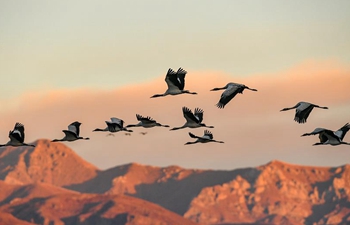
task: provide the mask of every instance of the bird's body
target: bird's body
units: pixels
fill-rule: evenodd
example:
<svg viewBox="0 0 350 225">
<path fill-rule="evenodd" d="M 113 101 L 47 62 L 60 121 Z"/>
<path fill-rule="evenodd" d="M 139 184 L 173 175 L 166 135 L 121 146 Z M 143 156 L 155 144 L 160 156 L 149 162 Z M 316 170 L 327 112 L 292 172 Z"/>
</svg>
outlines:
<svg viewBox="0 0 350 225">
<path fill-rule="evenodd" d="M 155 121 L 155 120 L 148 116 L 146 117 L 144 117 L 138 114 L 136 114 L 136 117 L 139 122 L 138 124 L 127 125 L 126 127 L 140 127 L 149 128 L 157 126 L 164 127 L 170 127 L 167 125 L 163 125 Z"/>
<path fill-rule="evenodd" d="M 186 127 L 191 128 L 205 127 L 210 128 L 215 128 L 212 126 L 207 126 L 206 124 L 202 123 L 203 119 L 203 110 L 199 108 L 195 108 L 194 114 L 189 108 L 186 107 L 183 107 L 182 109 L 184 118 L 186 119 L 186 123 L 183 126 L 179 127 L 175 127 L 170 130 L 176 130 L 186 128 Z"/>
<path fill-rule="evenodd" d="M 177 72 L 176 72 L 170 68 L 169 68 L 165 78 L 165 82 L 167 83 L 168 88 L 164 94 L 158 94 L 151 96 L 151 98 L 167 96 L 168 95 L 190 94 L 198 94 L 195 92 L 191 92 L 187 90 L 184 90 L 185 82 L 185 77 L 187 73 L 188 72 L 181 68 L 179 68 Z"/>
<path fill-rule="evenodd" d="M 313 144 L 316 145 L 331 145 L 335 146 L 336 145 L 345 144 L 350 145 L 349 143 L 343 141 L 343 139 L 350 128 L 350 124 L 348 123 L 336 131 L 335 132 L 331 130 L 323 128 L 317 128 L 312 132 L 303 134 L 302 136 L 318 135 L 320 142 Z"/>
<path fill-rule="evenodd" d="M 255 89 L 250 88 L 243 84 L 234 83 L 230 82 L 232 83 L 229 83 L 225 86 L 221 88 L 215 88 L 209 91 L 216 91 L 225 89 L 225 91 L 223 92 L 219 101 L 216 105 L 219 108 L 224 108 L 227 103 L 238 94 L 238 93 L 243 94 L 243 91 L 246 89 L 253 91 L 258 91 Z"/>
<path fill-rule="evenodd" d="M 107 127 L 103 129 L 97 128 L 94 130 L 93 131 L 109 132 L 113 133 L 121 131 L 132 132 L 134 131 L 130 130 L 129 130 L 124 127 L 124 121 L 118 118 L 112 116 L 111 121 L 105 121 L 105 122 L 107 125 Z"/>
<path fill-rule="evenodd" d="M 306 123 L 308 118 L 310 114 L 314 107 L 315 108 L 328 109 L 328 107 L 324 107 L 316 105 L 311 103 L 305 102 L 298 102 L 294 107 L 286 108 L 285 108 L 279 111 L 285 111 L 293 109 L 296 109 L 294 120 L 299 123 Z"/>
<path fill-rule="evenodd" d="M 205 134 L 201 137 L 195 135 L 190 132 L 189 131 L 189 136 L 192 138 L 197 138 L 197 140 L 193 142 L 188 142 L 184 144 L 186 145 L 200 143 L 216 142 L 217 143 L 225 143 L 222 141 L 217 141 L 213 139 L 213 136 L 211 132 L 207 130 L 205 130 L 204 133 Z"/>
<path fill-rule="evenodd" d="M 80 137 L 79 135 L 80 131 L 80 127 L 81 123 L 76 121 L 76 122 L 71 123 L 68 127 L 68 130 L 62 130 L 63 133 L 64 131 L 65 137 L 61 139 L 56 139 L 52 140 L 52 142 L 65 141 L 70 141 L 68 142 L 75 141 L 81 139 L 85 140 L 89 140 L 89 138 Z"/>
<path fill-rule="evenodd" d="M 17 122 L 15 125 L 14 129 L 11 131 L 9 131 L 9 135 L 10 141 L 3 145 L 0 145 L 0 147 L 7 146 L 15 146 L 13 147 L 22 146 L 30 146 L 35 147 L 35 145 L 29 144 L 24 143 L 25 134 L 24 133 L 24 128 L 23 124 Z"/>
</svg>

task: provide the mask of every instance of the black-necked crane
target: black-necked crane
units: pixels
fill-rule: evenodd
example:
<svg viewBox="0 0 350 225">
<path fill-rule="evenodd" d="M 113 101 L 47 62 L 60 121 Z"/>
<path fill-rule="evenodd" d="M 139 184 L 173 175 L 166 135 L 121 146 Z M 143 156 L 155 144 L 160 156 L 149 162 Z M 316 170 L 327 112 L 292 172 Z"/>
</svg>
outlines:
<svg viewBox="0 0 350 225">
<path fill-rule="evenodd" d="M 303 134 L 302 136 L 318 135 L 320 142 L 313 144 L 316 145 L 325 145 L 329 144 L 331 145 L 348 144 L 349 146 L 349 143 L 345 142 L 343 142 L 343 139 L 350 128 L 350 124 L 348 123 L 345 124 L 345 125 L 336 131 L 328 130 L 330 129 L 321 128 L 317 128 L 312 132 Z"/>
<path fill-rule="evenodd" d="M 181 68 L 179 68 L 177 72 L 176 72 L 170 68 L 169 68 L 165 78 L 165 82 L 167 83 L 168 88 L 164 94 L 156 94 L 152 96 L 151 97 L 151 98 L 167 96 L 168 95 L 190 94 L 198 94 L 195 92 L 191 92 L 187 90 L 184 90 L 185 82 L 185 77 L 187 73 L 188 72 Z"/>
<path fill-rule="evenodd" d="M 75 121 L 68 126 L 68 130 L 62 130 L 63 133 L 64 131 L 65 137 L 61 139 L 56 139 L 52 140 L 52 142 L 65 141 L 69 141 L 69 142 L 78 140 L 82 139 L 83 140 L 89 140 L 89 138 L 87 136 L 86 138 L 82 137 L 79 136 L 80 131 L 80 127 L 81 123 L 77 121 Z"/>
<path fill-rule="evenodd" d="M 0 145 L 0 147 L 7 146 L 16 146 L 14 147 L 21 146 L 30 146 L 35 147 L 35 145 L 29 144 L 24 143 L 25 135 L 24 131 L 24 127 L 23 124 L 17 122 L 15 125 L 13 130 L 11 131 L 9 131 L 9 135 L 10 141 L 9 141 L 5 144 L 4 145 Z"/>
<path fill-rule="evenodd" d="M 209 90 L 212 91 L 216 91 L 226 89 L 222 94 L 220 99 L 216 106 L 221 109 L 222 108 L 224 108 L 227 103 L 238 94 L 238 93 L 243 94 L 243 91 L 246 89 L 253 91 L 257 91 L 256 89 L 250 88 L 244 84 L 232 83 L 233 82 L 229 83 L 225 86 L 221 88 L 216 88 Z"/>
<path fill-rule="evenodd" d="M 193 142 L 188 142 L 184 144 L 186 145 L 200 143 L 216 142 L 217 143 L 225 143 L 222 141 L 217 141 L 213 139 L 213 135 L 210 131 L 206 130 L 204 130 L 204 135 L 201 137 L 195 135 L 190 132 L 189 131 L 189 136 L 192 138 L 197 138 L 197 140 Z"/>
<path fill-rule="evenodd" d="M 169 125 L 163 125 L 157 122 L 152 118 L 148 116 L 146 117 L 144 117 L 138 114 L 136 114 L 136 117 L 139 122 L 138 124 L 133 124 L 125 126 L 128 127 L 140 127 L 149 128 L 157 126 L 164 127 L 169 127 Z"/>
<path fill-rule="evenodd" d="M 205 127 L 210 128 L 215 128 L 212 126 L 207 126 L 206 124 L 202 123 L 203 119 L 203 110 L 199 108 L 195 108 L 194 113 L 188 108 L 187 107 L 183 107 L 182 109 L 184 118 L 186 119 L 186 123 L 183 126 L 179 127 L 175 127 L 170 130 L 176 130 L 186 128 L 186 127 L 191 128 Z"/>
<path fill-rule="evenodd" d="M 121 131 L 132 132 L 134 131 L 130 130 L 129 130 L 124 127 L 124 121 L 118 118 L 114 117 L 113 117 L 109 119 L 111 119 L 111 121 L 105 121 L 105 122 L 107 125 L 107 127 L 103 129 L 97 128 L 92 131 L 110 132 L 113 133 Z"/>
<path fill-rule="evenodd" d="M 299 123 L 306 123 L 308 118 L 310 114 L 314 107 L 315 108 L 328 109 L 328 107 L 324 107 L 316 105 L 311 103 L 305 102 L 299 102 L 294 106 L 295 107 L 285 108 L 279 111 L 285 111 L 293 109 L 296 109 L 294 120 Z"/>
</svg>

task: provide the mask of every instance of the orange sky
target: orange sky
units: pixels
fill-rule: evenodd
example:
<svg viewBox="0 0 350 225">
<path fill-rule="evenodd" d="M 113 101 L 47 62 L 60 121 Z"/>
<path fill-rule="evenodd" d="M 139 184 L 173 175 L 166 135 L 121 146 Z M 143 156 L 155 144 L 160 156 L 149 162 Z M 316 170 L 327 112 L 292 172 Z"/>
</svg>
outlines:
<svg viewBox="0 0 350 225">
<path fill-rule="evenodd" d="M 186 79 L 186 89 L 197 92 L 198 95 L 167 96 L 163 98 L 149 99 L 153 94 L 165 92 L 166 86 L 163 75 L 151 82 L 109 91 L 92 89 L 70 90 L 54 90 L 46 92 L 28 93 L 18 99 L 13 99 L 9 102 L 2 102 L 0 129 L 0 143 L 8 142 L 7 134 L 17 121 L 23 123 L 26 129 L 26 141 L 31 142 L 39 138 L 55 139 L 63 137 L 61 130 L 66 129 L 68 124 L 76 120 L 82 122 L 81 136 L 92 138 L 88 141 L 79 141 L 66 144 L 85 159 L 103 169 L 130 162 L 162 166 L 174 164 L 190 168 L 232 169 L 237 167 L 256 166 L 274 159 L 300 164 L 334 166 L 350 162 L 349 146 L 311 146 L 317 141 L 317 137 L 299 137 L 306 132 L 310 132 L 317 127 L 323 127 L 335 130 L 350 121 L 350 69 L 338 63 L 330 61 L 317 62 L 309 61 L 288 70 L 273 74 L 255 74 L 247 78 L 234 79 L 228 75 L 217 72 L 188 72 Z M 104 121 L 112 117 L 118 117 L 124 120 L 126 124 L 133 124 L 137 122 L 135 117 L 136 113 L 146 116 L 151 116 L 159 122 L 172 126 L 182 126 L 185 121 L 182 115 L 182 105 L 193 109 L 198 106 L 204 110 L 204 123 L 216 126 L 212 131 L 215 139 L 225 141 L 225 145 L 212 143 L 183 146 L 188 141 L 194 141 L 188 135 L 189 131 L 201 136 L 204 129 L 187 129 L 170 132 L 168 128 L 135 128 L 131 136 L 126 136 L 120 132 L 113 137 L 107 137 L 105 133 L 92 133 L 92 129 L 105 127 Z M 244 95 L 237 95 L 222 111 L 214 106 L 220 98 L 221 92 L 209 92 L 211 88 L 224 86 L 229 82 L 241 82 L 252 88 L 256 88 L 259 92 L 244 91 Z M 323 106 L 328 106 L 330 110 L 314 109 L 306 124 L 298 124 L 293 121 L 295 111 L 279 112 L 281 108 L 294 106 L 298 101 L 307 101 Z M 140 131 L 148 131 L 147 136 L 139 135 Z M 3 107 L 6 103 L 12 103 L 10 108 Z M 350 142 L 350 137 L 345 137 L 344 141 Z"/>
</svg>

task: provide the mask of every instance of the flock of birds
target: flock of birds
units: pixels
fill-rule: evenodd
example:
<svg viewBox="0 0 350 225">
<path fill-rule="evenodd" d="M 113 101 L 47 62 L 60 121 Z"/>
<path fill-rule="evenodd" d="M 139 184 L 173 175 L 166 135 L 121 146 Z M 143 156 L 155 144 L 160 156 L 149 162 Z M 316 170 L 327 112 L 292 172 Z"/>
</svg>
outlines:
<svg viewBox="0 0 350 225">
<path fill-rule="evenodd" d="M 169 127 L 169 125 L 164 125 L 157 122 L 149 116 L 145 117 L 136 113 L 136 117 L 139 122 L 135 124 L 124 126 L 124 121 L 118 118 L 113 117 L 110 121 L 105 121 L 107 127 L 103 128 L 97 128 L 92 131 L 110 132 L 110 134 L 121 131 L 133 132 L 127 128 L 134 127 L 140 127 L 149 128 L 158 126 L 159 127 Z M 168 87 L 166 91 L 162 94 L 155 94 L 150 98 L 163 97 L 168 95 L 191 94 L 198 94 L 184 89 L 185 85 L 185 77 L 188 72 L 181 68 L 176 72 L 170 68 L 166 74 L 165 81 Z M 338 145 L 343 144 L 350 145 L 350 143 L 344 142 L 343 139 L 350 128 L 350 124 L 346 123 L 345 125 L 336 131 L 323 128 L 317 128 L 312 132 L 304 134 L 301 136 L 318 135 L 320 142 L 315 143 L 314 145 Z M 243 84 L 233 83 L 231 82 L 223 87 L 211 89 L 210 91 L 226 90 L 221 95 L 220 99 L 216 105 L 219 109 L 223 109 L 238 93 L 242 94 L 245 89 L 253 91 L 258 91 Z M 187 106 L 182 108 L 184 118 L 186 121 L 183 126 L 175 127 L 169 130 L 177 130 L 187 128 L 197 128 L 201 127 L 210 128 L 214 128 L 214 126 L 208 126 L 203 123 L 203 110 L 199 108 L 195 108 L 193 113 Z M 296 110 L 294 120 L 299 123 L 306 123 L 311 111 L 315 108 L 328 109 L 328 107 L 324 107 L 306 102 L 299 102 L 293 107 L 281 109 L 284 111 L 295 109 Z M 25 137 L 23 124 L 17 122 L 13 130 L 9 132 L 9 137 L 10 139 L 7 143 L 0 146 L 35 146 L 24 142 Z M 77 121 L 72 123 L 68 126 L 68 130 L 62 130 L 65 135 L 62 139 L 54 139 L 52 142 L 84 140 L 89 140 L 89 137 L 80 137 L 80 122 Z M 216 142 L 217 143 L 225 143 L 222 141 L 213 140 L 213 134 L 208 130 L 204 130 L 204 136 L 198 136 L 190 132 L 189 133 L 189 137 L 196 139 L 195 141 L 185 143 L 185 145 L 200 143 Z M 148 132 L 141 132 L 144 135 Z"/>
</svg>

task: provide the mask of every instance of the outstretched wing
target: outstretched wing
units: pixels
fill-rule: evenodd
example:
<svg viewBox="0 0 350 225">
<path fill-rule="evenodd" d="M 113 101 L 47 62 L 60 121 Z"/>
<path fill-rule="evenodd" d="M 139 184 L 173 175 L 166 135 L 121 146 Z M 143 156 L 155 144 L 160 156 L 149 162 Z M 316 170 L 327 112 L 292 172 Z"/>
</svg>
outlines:
<svg viewBox="0 0 350 225">
<path fill-rule="evenodd" d="M 108 127 L 108 131 L 112 132 L 116 132 L 116 131 L 121 129 L 120 125 L 117 123 L 112 122 L 108 121 L 105 121 Z M 120 129 L 117 129 L 118 128 Z"/>
<path fill-rule="evenodd" d="M 75 122 L 71 123 L 68 127 L 68 130 L 76 134 L 77 137 L 79 137 L 80 129 L 80 124 L 79 124 Z"/>
<path fill-rule="evenodd" d="M 328 139 L 327 134 L 326 136 L 324 132 L 320 132 L 322 133 L 319 133 L 319 137 L 320 143 L 326 143 L 324 142 L 328 141 Z"/>
<path fill-rule="evenodd" d="M 348 123 L 345 124 L 345 125 L 335 132 L 335 135 L 339 137 L 341 141 L 342 140 L 343 140 L 344 137 L 349 130 L 350 128 L 350 124 Z"/>
<path fill-rule="evenodd" d="M 205 130 L 204 133 L 204 134 L 203 138 L 208 139 L 213 139 L 213 135 L 209 130 Z"/>
<path fill-rule="evenodd" d="M 238 94 L 236 93 L 242 93 L 244 89 L 244 86 L 239 84 L 236 84 L 232 83 L 232 84 L 228 86 L 226 90 L 223 92 L 219 101 L 216 105 L 219 108 L 224 108 L 227 103 L 233 98 Z"/>
<path fill-rule="evenodd" d="M 299 123 L 306 123 L 309 116 L 314 107 L 312 104 L 303 102 L 296 108 L 296 112 L 294 120 L 298 122 Z"/>
<path fill-rule="evenodd" d="M 62 130 L 62 133 L 63 131 L 65 135 L 68 140 L 70 140 L 80 137 L 76 134 L 77 133 L 72 131 L 72 130 Z"/>
<path fill-rule="evenodd" d="M 167 84 L 169 90 L 170 89 L 180 89 L 181 85 L 178 79 L 177 78 L 177 73 L 175 71 L 170 68 L 169 69 L 166 76 L 165 80 Z"/>
<path fill-rule="evenodd" d="M 340 142 L 341 142 L 340 138 L 336 135 L 335 135 L 333 131 L 325 129 L 323 133 L 321 134 L 324 134 L 326 136 L 328 140 L 333 140 L 331 139 L 336 140 Z"/>
<path fill-rule="evenodd" d="M 156 121 L 150 117 L 149 116 L 145 117 L 142 116 L 138 114 L 136 114 L 136 117 L 138 121 L 140 121 L 145 124 L 155 123 Z"/>
<path fill-rule="evenodd" d="M 190 132 L 189 131 L 189 136 L 192 138 L 201 138 L 197 136 Z"/>
<path fill-rule="evenodd" d="M 23 143 L 24 141 L 24 128 L 23 124 L 17 122 L 14 127 L 13 131 L 11 131 L 9 132 L 9 136 L 10 140 L 14 142 L 18 142 Z"/>
<path fill-rule="evenodd" d="M 177 79 L 179 82 L 179 86 L 178 86 L 180 90 L 183 90 L 185 85 L 185 77 L 187 73 L 188 72 L 183 69 L 183 68 L 179 68 L 176 74 L 177 74 Z"/>
<path fill-rule="evenodd" d="M 323 133 L 323 132 L 328 129 L 323 128 L 316 128 L 315 130 L 310 133 L 306 133 L 302 136 L 306 136 L 319 134 Z"/>
<path fill-rule="evenodd" d="M 195 108 L 194 115 L 198 120 L 200 124 L 203 120 L 203 113 L 204 111 L 203 110 L 199 108 Z"/>
<path fill-rule="evenodd" d="M 117 124 L 118 127 L 123 128 L 124 122 L 124 121 L 118 118 L 114 117 L 111 117 L 113 118 L 110 118 L 112 123 L 113 123 Z M 106 122 L 108 126 L 108 123 L 111 123 L 107 121 Z"/>
<path fill-rule="evenodd" d="M 183 115 L 188 123 L 194 122 L 196 123 L 200 123 L 199 119 L 195 116 L 189 108 L 185 107 L 182 108 L 183 112 Z"/>
</svg>

